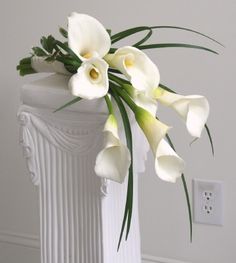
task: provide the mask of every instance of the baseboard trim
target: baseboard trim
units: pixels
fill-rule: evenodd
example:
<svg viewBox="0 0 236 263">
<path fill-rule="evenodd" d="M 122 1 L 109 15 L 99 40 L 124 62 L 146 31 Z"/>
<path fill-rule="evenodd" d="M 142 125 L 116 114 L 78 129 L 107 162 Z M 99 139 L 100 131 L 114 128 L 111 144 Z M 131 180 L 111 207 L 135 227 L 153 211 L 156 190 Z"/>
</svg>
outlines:
<svg viewBox="0 0 236 263">
<path fill-rule="evenodd" d="M 165 258 L 160 257 L 156 257 L 144 254 L 142 254 L 142 259 L 143 263 L 190 263 L 188 262 L 180 261 L 175 259 Z"/>
<path fill-rule="evenodd" d="M 0 243 L 5 243 L 13 245 L 15 245 L 28 248 L 40 249 L 40 241 L 38 236 L 36 235 L 32 235 L 20 233 L 16 233 L 8 231 L 9 232 L 0 232 Z M 142 258 L 143 263 L 189 263 L 177 260 L 166 258 L 156 257 L 144 254 L 143 253 Z"/>
</svg>

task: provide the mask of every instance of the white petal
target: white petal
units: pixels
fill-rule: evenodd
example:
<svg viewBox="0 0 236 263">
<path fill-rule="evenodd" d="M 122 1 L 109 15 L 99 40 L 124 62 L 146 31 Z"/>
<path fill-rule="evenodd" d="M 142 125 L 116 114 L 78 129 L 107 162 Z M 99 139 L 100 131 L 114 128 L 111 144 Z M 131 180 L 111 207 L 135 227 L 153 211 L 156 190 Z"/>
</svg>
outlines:
<svg viewBox="0 0 236 263">
<path fill-rule="evenodd" d="M 122 145 L 118 145 L 116 146 L 111 146 L 104 149 L 99 153 L 96 159 L 95 172 L 98 176 L 112 180 L 121 183 L 123 182 L 125 178 L 128 174 L 130 163 L 130 155 L 129 151 L 126 146 Z"/>
<path fill-rule="evenodd" d="M 148 111 L 148 112 L 152 114 L 153 118 L 154 117 L 156 116 L 157 108 L 157 104 L 156 100 L 153 99 L 148 97 L 145 93 L 141 92 L 138 92 L 133 98 L 136 104 L 137 105 L 143 108 Z"/>
<path fill-rule="evenodd" d="M 130 153 L 128 149 L 120 140 L 118 136 L 118 130 L 116 121 L 113 115 L 110 115 L 105 125 L 104 131 L 105 137 L 105 146 L 103 150 L 98 153 L 96 160 L 95 169 L 95 173 L 99 176 L 105 178 L 121 183 L 123 182 L 128 173 L 131 161 Z"/>
<path fill-rule="evenodd" d="M 103 25 L 99 21 L 92 17 L 88 15 L 84 14 L 73 13 L 68 19 L 68 41 L 69 47 L 82 59 L 80 60 L 85 60 L 89 58 L 97 56 L 101 58 L 105 56 L 108 52 L 110 48 L 111 44 L 110 37 Z"/>
<path fill-rule="evenodd" d="M 206 98 L 198 95 L 184 96 L 166 91 L 162 89 L 158 88 L 156 93 L 156 97 L 158 101 L 159 101 L 165 105 L 170 107 L 174 109 L 181 117 L 185 121 L 188 132 L 194 137 L 199 138 L 204 127 L 207 121 L 209 114 L 209 104 Z"/>
<path fill-rule="evenodd" d="M 44 60 L 46 59 L 43 57 L 33 56 L 31 59 L 31 65 L 33 69 L 37 72 L 53 73 L 57 73 L 61 74 L 70 75 L 70 73 L 65 69 L 64 64 L 58 61 L 54 61 L 50 62 Z"/>
<path fill-rule="evenodd" d="M 149 91 L 157 87 L 158 87 L 160 80 L 160 76 L 159 71 L 156 65 L 151 61 L 147 55 L 138 49 L 133 47 L 127 46 L 128 47 L 119 48 L 113 55 L 109 54 L 105 58 L 110 65 L 110 66 L 115 68 L 121 71 L 130 81 L 134 88 L 141 91 Z"/>
<path fill-rule="evenodd" d="M 187 96 L 186 100 L 187 99 L 191 100 L 191 103 L 189 103 L 189 109 L 187 117 L 186 124 L 188 130 L 191 135 L 198 138 L 200 137 L 208 118 L 209 114 L 209 104 L 206 98 L 202 96 Z"/>
<path fill-rule="evenodd" d="M 170 146 L 164 139 L 162 139 L 159 144 L 156 150 L 155 163 L 155 169 L 157 174 L 162 180 L 170 182 L 176 182 L 176 179 L 180 177 L 182 174 L 184 170 L 185 164 L 182 158 L 180 158 Z"/>
<path fill-rule="evenodd" d="M 73 95 L 76 96 L 86 99 L 93 99 L 102 97 L 106 95 L 108 91 L 109 86 L 109 82 L 107 73 L 108 69 L 108 65 L 104 60 L 97 58 L 93 58 L 82 63 L 82 64 L 79 68 L 77 73 L 71 77 L 70 81 L 69 82 L 69 87 Z"/>
<path fill-rule="evenodd" d="M 156 154 L 156 150 L 160 142 L 165 136 L 170 127 L 161 122 L 154 117 L 147 111 L 143 109 L 139 108 L 140 109 L 136 111 L 135 116 L 136 119 L 138 124 L 143 131 L 145 135 L 154 154 L 155 155 Z"/>
</svg>

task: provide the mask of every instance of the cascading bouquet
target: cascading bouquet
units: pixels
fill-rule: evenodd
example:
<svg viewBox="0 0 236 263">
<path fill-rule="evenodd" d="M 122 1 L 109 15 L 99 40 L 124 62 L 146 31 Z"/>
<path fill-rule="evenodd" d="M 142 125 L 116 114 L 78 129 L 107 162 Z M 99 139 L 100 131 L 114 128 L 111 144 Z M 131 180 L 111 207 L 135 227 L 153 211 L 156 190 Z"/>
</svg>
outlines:
<svg viewBox="0 0 236 263">
<path fill-rule="evenodd" d="M 142 50 L 172 47 L 179 47 L 199 49 L 213 53 L 218 53 L 202 46 L 178 43 L 168 43 L 146 44 L 155 29 L 168 28 L 188 31 L 205 37 L 221 45 L 218 41 L 191 29 L 169 26 L 155 26 L 151 27 L 145 26 L 131 28 L 112 35 L 110 30 L 105 29 L 101 23 L 91 16 L 84 14 L 73 13 L 68 19 L 68 30 L 60 28 L 60 32 L 67 41 L 62 42 L 51 36 L 41 38 L 41 47 L 33 47 L 31 56 L 21 60 L 17 68 L 22 76 L 29 74 L 41 72 L 50 72 L 71 75 L 68 85 L 69 89 L 75 98 L 56 110 L 60 110 L 83 99 L 88 100 L 104 98 L 107 105 L 109 114 L 104 129 L 104 147 L 99 153 L 96 159 L 95 171 L 98 176 L 121 183 L 128 175 L 128 188 L 124 216 L 118 245 L 118 249 L 126 226 L 126 239 L 127 239 L 131 223 L 133 195 L 133 169 L 132 136 L 127 107 L 128 106 L 134 114 L 137 123 L 141 128 L 149 143 L 155 159 L 155 172 L 163 181 L 174 182 L 181 176 L 185 192 L 189 216 L 190 228 L 190 237 L 192 240 L 192 219 L 189 195 L 183 172 L 185 164 L 182 158 L 177 155 L 173 144 L 168 134 L 170 127 L 159 120 L 157 116 L 157 102 L 173 109 L 185 123 L 188 131 L 195 139 L 200 137 L 205 127 L 211 144 L 213 155 L 214 151 L 212 140 L 209 129 L 206 124 L 209 113 L 209 104 L 205 97 L 198 95 L 182 96 L 160 83 L 160 76 L 158 68 Z M 132 46 L 125 46 L 120 48 L 110 47 L 115 43 L 127 37 L 143 31 L 146 32 L 145 36 Z M 126 137 L 126 145 L 120 140 L 118 132 L 118 122 L 112 105 L 115 101 L 121 114 Z"/>
</svg>

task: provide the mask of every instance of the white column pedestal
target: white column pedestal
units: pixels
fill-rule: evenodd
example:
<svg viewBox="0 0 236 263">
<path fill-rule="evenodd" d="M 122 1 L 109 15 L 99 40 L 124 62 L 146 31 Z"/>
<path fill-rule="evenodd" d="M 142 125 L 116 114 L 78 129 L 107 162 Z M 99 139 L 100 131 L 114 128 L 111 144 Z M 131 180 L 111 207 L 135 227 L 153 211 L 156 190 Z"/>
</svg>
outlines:
<svg viewBox="0 0 236 263">
<path fill-rule="evenodd" d="M 67 89 L 67 77 L 54 75 L 24 86 L 21 91 L 22 105 L 19 110 L 18 117 L 21 127 L 20 138 L 30 175 L 34 184 L 39 186 L 40 194 L 41 263 L 141 263 L 140 240 L 138 213 L 137 179 L 139 173 L 144 171 L 144 164 L 148 148 L 145 140 L 137 126 L 133 123 L 134 151 L 135 160 L 134 167 L 134 199 L 133 216 L 130 234 L 127 241 L 123 241 L 119 252 L 117 254 L 117 246 L 123 217 L 127 187 L 127 180 L 123 185 L 100 179 L 94 172 L 94 166 L 97 153 L 101 150 L 103 142 L 102 130 L 107 117 L 107 110 L 103 100 L 89 101 L 81 101 L 60 112 L 53 113 L 53 110 L 71 100 L 72 97 Z"/>
</svg>

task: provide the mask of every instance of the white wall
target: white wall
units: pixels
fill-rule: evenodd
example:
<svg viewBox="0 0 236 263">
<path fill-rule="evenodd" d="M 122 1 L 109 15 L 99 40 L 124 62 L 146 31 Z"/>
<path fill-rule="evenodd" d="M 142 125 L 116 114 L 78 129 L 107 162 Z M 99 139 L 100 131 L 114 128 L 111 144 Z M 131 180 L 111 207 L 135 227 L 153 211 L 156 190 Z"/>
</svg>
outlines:
<svg viewBox="0 0 236 263">
<path fill-rule="evenodd" d="M 236 261 L 235 241 L 236 227 L 235 229 L 236 215 L 234 203 L 236 196 L 235 188 L 236 182 L 233 149 L 235 145 L 235 139 L 234 135 L 236 131 L 234 111 L 234 100 L 235 96 L 234 81 L 236 64 L 234 60 L 236 39 L 235 22 L 236 1 L 232 0 L 203 0 L 193 1 L 189 0 L 169 1 L 152 0 L 146 1 L 122 0 L 118 2 L 105 0 L 93 2 L 87 1 L 68 1 L 25 0 L 19 1 L 5 0 L 0 3 L 1 38 L 0 45 L 0 109 L 1 130 L 0 143 L 0 231 L 4 233 L 2 240 L 10 239 L 11 242 L 19 240 L 27 245 L 32 244 L 39 231 L 38 204 L 38 198 L 37 189 L 32 186 L 26 174 L 25 166 L 18 143 L 18 128 L 15 115 L 19 104 L 19 87 L 25 82 L 30 81 L 33 77 L 19 78 L 15 70 L 16 64 L 21 57 L 27 54 L 31 46 L 37 43 L 41 35 L 51 33 L 55 34 L 59 25 L 66 26 L 66 16 L 72 11 L 84 12 L 93 15 L 106 25 L 116 31 L 136 25 L 169 24 L 190 27 L 211 35 L 226 44 L 226 49 L 222 49 L 208 41 L 190 34 L 172 31 L 161 32 L 155 35 L 156 41 L 182 41 L 207 45 L 220 51 L 221 55 L 217 56 L 194 50 L 171 49 L 159 50 L 151 53 L 160 69 L 162 81 L 171 87 L 186 94 L 197 93 L 206 95 L 209 99 L 211 106 L 211 116 L 209 122 L 214 138 L 216 150 L 215 158 L 211 157 L 209 145 L 205 133 L 202 139 L 190 148 L 188 144 L 191 139 L 187 134 L 182 124 L 168 111 L 160 109 L 161 115 L 166 121 L 174 127 L 172 132 L 177 148 L 188 164 L 186 174 L 189 185 L 192 178 L 218 179 L 224 181 L 224 227 L 219 227 L 194 224 L 194 235 L 192 245 L 188 239 L 188 223 L 185 202 L 182 187 L 180 182 L 174 185 L 163 183 L 154 174 L 151 154 L 147 166 L 147 174 L 140 179 L 140 210 L 143 253 L 154 257 L 146 256 L 147 262 L 178 262 L 171 259 L 195 263 L 205 263 L 209 262 L 220 263 L 224 262 L 231 263 Z M 29 262 L 38 262 L 39 252 L 34 248 L 29 248 L 25 254 L 23 247 L 0 242 L 0 263 Z M 20 238 L 22 234 L 26 234 L 25 239 Z"/>
</svg>

